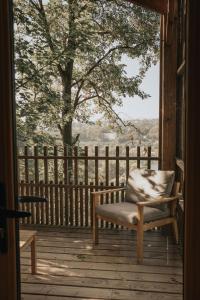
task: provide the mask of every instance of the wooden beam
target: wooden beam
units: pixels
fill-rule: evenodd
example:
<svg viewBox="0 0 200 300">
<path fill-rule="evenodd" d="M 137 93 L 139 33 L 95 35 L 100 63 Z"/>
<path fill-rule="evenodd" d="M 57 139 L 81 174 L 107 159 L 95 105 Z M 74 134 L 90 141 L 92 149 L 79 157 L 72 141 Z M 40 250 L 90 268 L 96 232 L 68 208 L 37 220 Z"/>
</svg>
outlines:
<svg viewBox="0 0 200 300">
<path fill-rule="evenodd" d="M 126 1 L 134 3 L 140 6 L 142 6 L 146 8 L 154 11 L 161 14 L 167 14 L 168 10 L 168 0 L 128 0 Z"/>
<path fill-rule="evenodd" d="M 166 35 L 165 39 L 167 44 L 170 45 L 172 43 L 173 39 L 173 31 L 177 29 L 175 27 L 174 29 L 175 20 L 177 16 L 178 10 L 178 4 L 177 0 L 168 0 L 168 12 L 166 18 Z"/>
<path fill-rule="evenodd" d="M 12 12 L 11 1 L 0 1 L 0 80 L 0 141 L 1 145 L 0 150 L 0 182 L 5 188 L 6 205 L 8 209 L 15 209 L 15 201 L 14 201 L 16 194 L 14 181 L 15 181 L 14 175 L 15 171 L 14 169 L 15 161 L 13 140 L 14 142 L 14 134 L 13 130 L 14 126 L 14 114 L 13 83 L 13 66 L 12 62 L 13 54 L 13 49 L 11 37 L 12 33 Z M 17 300 L 17 282 L 16 259 L 16 243 L 15 220 L 7 220 L 7 229 L 8 249 L 6 253 L 0 253 L 0 298 L 7 300 Z"/>
<path fill-rule="evenodd" d="M 176 23 L 174 26 L 172 42 L 169 46 L 164 39 L 167 20 L 167 16 L 162 16 L 161 25 L 161 39 L 162 43 L 161 48 L 161 56 L 160 89 L 161 89 L 160 96 L 160 150 L 161 164 L 161 168 L 166 170 L 175 168 L 176 142 L 176 85 L 177 63 L 177 52 Z"/>
<path fill-rule="evenodd" d="M 185 175 L 185 228 L 184 259 L 184 300 L 196 299 L 200 299 L 200 286 L 199 281 L 200 259 L 200 241 L 199 237 L 200 219 L 200 203 L 199 199 L 200 179 L 200 161 L 199 157 L 200 141 L 200 136 L 199 132 L 200 124 L 200 81 L 199 77 L 200 63 L 200 13 L 200 0 L 187 0 L 188 7 L 187 12 L 187 32 L 186 55 L 187 53 L 186 62 L 186 140 L 185 144 L 186 152 Z"/>
</svg>

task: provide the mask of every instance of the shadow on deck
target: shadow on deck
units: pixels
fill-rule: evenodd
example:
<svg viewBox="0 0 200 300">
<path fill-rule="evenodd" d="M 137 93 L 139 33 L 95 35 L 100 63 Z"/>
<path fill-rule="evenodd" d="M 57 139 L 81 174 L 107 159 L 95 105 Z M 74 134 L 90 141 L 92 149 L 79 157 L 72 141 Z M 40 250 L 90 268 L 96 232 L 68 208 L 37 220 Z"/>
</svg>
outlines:
<svg viewBox="0 0 200 300">
<path fill-rule="evenodd" d="M 92 243 L 92 239 L 90 230 L 84 229 L 57 229 L 51 228 L 38 229 L 36 246 L 38 271 L 38 275 L 31 275 L 30 270 L 30 249 L 21 252 L 21 270 L 22 292 L 22 300 L 62 300 L 69 299 L 74 300 L 80 299 L 97 300 L 101 299 L 126 300 L 132 299 L 143 300 L 182 300 L 182 261 L 177 246 L 173 244 L 171 238 L 162 236 L 159 231 L 154 231 L 146 232 L 144 238 L 144 261 L 143 265 L 136 264 L 135 247 L 135 232 L 112 230 L 108 229 L 100 230 L 100 244 L 93 248 Z"/>
</svg>

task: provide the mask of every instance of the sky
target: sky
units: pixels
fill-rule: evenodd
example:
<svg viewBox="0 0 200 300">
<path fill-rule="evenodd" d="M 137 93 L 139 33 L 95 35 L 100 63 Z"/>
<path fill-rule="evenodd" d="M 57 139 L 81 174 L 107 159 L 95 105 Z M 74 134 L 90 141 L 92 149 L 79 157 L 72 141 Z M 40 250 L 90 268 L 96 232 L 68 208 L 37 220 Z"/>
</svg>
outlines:
<svg viewBox="0 0 200 300">
<path fill-rule="evenodd" d="M 159 118 L 159 64 L 155 65 L 157 66 L 152 66 L 147 72 L 142 84 L 141 85 L 142 90 L 146 93 L 150 95 L 150 97 L 144 100 L 138 97 L 130 98 L 126 97 L 123 102 L 123 107 L 115 107 L 115 111 L 125 120 L 132 119 L 152 119 Z M 138 68 L 138 64 L 132 60 L 125 58 L 124 61 L 127 65 L 126 72 L 131 75 L 135 73 Z"/>
</svg>

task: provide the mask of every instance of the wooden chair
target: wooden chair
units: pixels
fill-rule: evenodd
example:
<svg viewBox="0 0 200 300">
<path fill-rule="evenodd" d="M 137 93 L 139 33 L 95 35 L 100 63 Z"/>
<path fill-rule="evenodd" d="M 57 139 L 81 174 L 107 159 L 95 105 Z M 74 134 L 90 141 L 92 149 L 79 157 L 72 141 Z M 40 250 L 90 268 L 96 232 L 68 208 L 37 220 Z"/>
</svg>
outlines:
<svg viewBox="0 0 200 300">
<path fill-rule="evenodd" d="M 137 169 L 130 174 L 126 188 L 122 188 L 93 192 L 93 243 L 97 245 L 99 240 L 98 235 L 98 219 L 100 219 L 132 229 L 137 231 L 137 243 L 136 247 L 137 255 L 137 263 L 143 263 L 143 239 L 144 231 L 163 226 L 168 224 L 172 224 L 176 243 L 178 243 L 178 231 L 176 215 L 176 207 L 179 196 L 178 192 L 179 190 L 179 183 L 174 181 L 174 171 L 163 171 L 143 170 Z M 126 189 L 125 201 L 123 202 L 108 204 L 100 204 L 100 200 L 103 195 L 118 192 Z"/>
</svg>

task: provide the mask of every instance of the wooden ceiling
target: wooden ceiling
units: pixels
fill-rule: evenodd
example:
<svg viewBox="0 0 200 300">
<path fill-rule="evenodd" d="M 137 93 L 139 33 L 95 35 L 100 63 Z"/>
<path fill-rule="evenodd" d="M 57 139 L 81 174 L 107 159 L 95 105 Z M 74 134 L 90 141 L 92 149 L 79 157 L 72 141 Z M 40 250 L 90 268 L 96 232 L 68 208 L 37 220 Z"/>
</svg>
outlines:
<svg viewBox="0 0 200 300">
<path fill-rule="evenodd" d="M 169 1 L 170 2 L 175 2 L 172 0 L 128 0 L 128 1 L 139 5 L 147 8 L 157 12 L 158 13 L 163 14 L 167 14 L 168 12 Z"/>
</svg>

